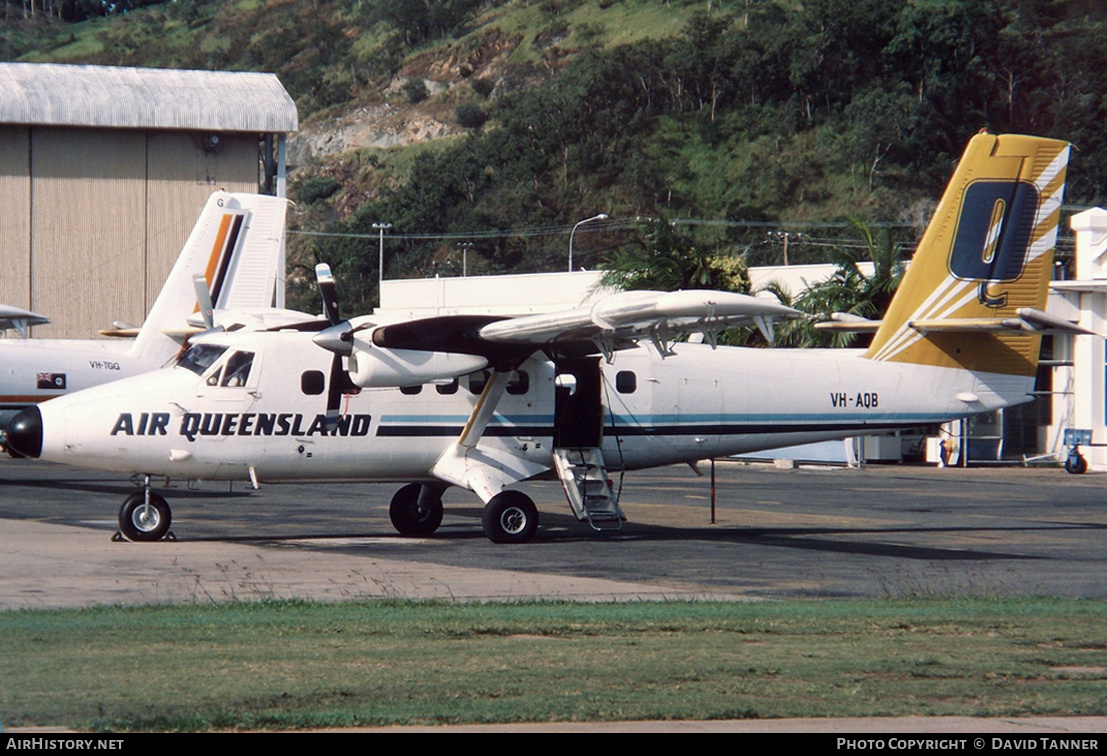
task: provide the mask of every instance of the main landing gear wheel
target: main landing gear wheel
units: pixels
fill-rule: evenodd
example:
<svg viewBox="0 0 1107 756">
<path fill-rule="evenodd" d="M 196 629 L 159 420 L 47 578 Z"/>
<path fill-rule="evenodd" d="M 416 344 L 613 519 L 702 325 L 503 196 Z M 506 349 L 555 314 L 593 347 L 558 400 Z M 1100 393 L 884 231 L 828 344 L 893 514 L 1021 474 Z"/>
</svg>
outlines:
<svg viewBox="0 0 1107 756">
<path fill-rule="evenodd" d="M 443 509 L 440 491 L 420 505 L 421 484 L 413 483 L 400 488 L 393 497 L 390 506 L 390 518 L 395 529 L 403 536 L 430 536 L 437 530 L 443 519 Z"/>
<path fill-rule="evenodd" d="M 482 513 L 482 526 L 487 537 L 494 543 L 518 544 L 530 541 L 535 534 L 538 526 L 538 511 L 533 501 L 520 491 L 504 491 L 490 498 Z"/>
<path fill-rule="evenodd" d="M 135 493 L 125 500 L 120 510 L 118 519 L 121 532 L 127 540 L 139 542 L 157 541 L 165 537 L 171 525 L 171 510 L 163 497 L 150 490 L 149 495 L 149 507 L 146 503 L 146 492 Z"/>
</svg>

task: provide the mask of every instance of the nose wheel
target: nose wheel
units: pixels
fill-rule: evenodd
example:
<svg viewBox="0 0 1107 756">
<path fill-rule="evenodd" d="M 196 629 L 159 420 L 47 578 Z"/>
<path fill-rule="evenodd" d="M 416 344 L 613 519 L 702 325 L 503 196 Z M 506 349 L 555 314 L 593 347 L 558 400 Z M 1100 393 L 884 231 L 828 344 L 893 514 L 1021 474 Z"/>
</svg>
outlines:
<svg viewBox="0 0 1107 756">
<path fill-rule="evenodd" d="M 127 541 L 144 542 L 161 540 L 168 535 L 172 517 L 170 508 L 163 497 L 151 490 L 145 490 L 132 495 L 125 500 L 119 512 L 118 520 L 121 534 Z"/>
</svg>

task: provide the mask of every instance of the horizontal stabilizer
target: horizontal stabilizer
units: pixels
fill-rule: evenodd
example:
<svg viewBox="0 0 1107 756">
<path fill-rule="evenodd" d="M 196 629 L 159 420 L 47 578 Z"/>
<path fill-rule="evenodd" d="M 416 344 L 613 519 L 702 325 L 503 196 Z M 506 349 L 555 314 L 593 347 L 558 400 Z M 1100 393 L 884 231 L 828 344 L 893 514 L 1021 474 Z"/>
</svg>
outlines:
<svg viewBox="0 0 1107 756">
<path fill-rule="evenodd" d="M 238 331 L 243 330 L 251 331 L 274 330 L 296 326 L 312 319 L 311 315 L 298 311 L 270 307 L 249 309 L 216 309 L 207 314 L 197 313 L 187 319 L 187 328 L 163 330 L 164 334 L 178 341 L 208 330 Z"/>
<path fill-rule="evenodd" d="M 814 329 L 837 332 L 875 333 L 879 328 L 882 322 L 847 313 L 836 312 L 830 316 L 830 320 L 814 324 Z"/>
<path fill-rule="evenodd" d="M 136 338 L 141 329 L 138 327 L 116 322 L 110 329 L 100 329 L 99 335 L 117 338 Z"/>
<path fill-rule="evenodd" d="M 1097 335 L 1092 331 L 1081 327 L 1073 322 L 1033 308 L 1019 308 L 1015 318 L 954 318 L 920 319 L 910 321 L 908 326 L 921 333 L 1019 333 Z M 837 332 L 875 332 L 882 322 L 836 312 L 831 320 L 814 324 L 815 329 Z"/>
<path fill-rule="evenodd" d="M 910 327 L 922 333 L 935 332 L 993 332 L 1016 332 L 1050 334 L 1096 335 L 1094 332 L 1081 327 L 1072 322 L 1033 308 L 1018 308 L 1016 318 L 954 318 L 913 320 L 909 323 Z"/>
</svg>

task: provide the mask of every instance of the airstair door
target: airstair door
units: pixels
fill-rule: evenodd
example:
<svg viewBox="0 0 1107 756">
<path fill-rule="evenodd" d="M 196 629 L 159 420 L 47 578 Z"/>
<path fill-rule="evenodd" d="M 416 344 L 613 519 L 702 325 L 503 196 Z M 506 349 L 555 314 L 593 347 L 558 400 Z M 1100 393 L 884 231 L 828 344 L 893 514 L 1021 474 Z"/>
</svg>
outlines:
<svg viewBox="0 0 1107 756">
<path fill-rule="evenodd" d="M 599 357 L 588 357 L 561 360 L 556 362 L 554 448 L 599 448 L 602 444 L 604 411 L 602 401 L 602 374 Z"/>
</svg>

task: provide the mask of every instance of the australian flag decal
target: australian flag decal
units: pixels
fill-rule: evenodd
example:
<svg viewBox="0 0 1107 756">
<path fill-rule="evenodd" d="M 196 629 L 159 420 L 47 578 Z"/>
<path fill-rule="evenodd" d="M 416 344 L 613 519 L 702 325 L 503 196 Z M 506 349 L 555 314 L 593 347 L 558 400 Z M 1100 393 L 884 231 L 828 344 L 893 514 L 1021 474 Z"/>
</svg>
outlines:
<svg viewBox="0 0 1107 756">
<path fill-rule="evenodd" d="M 66 387 L 66 374 L 59 373 L 40 372 L 36 374 L 36 388 L 41 389 L 64 390 Z"/>
</svg>

